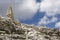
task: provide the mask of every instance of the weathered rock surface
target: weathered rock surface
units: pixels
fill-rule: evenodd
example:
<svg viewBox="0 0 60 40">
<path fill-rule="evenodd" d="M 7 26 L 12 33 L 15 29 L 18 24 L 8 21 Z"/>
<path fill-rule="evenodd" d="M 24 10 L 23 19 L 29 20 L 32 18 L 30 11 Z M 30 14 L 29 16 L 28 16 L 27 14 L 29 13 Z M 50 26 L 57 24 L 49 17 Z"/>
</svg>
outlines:
<svg viewBox="0 0 60 40">
<path fill-rule="evenodd" d="M 33 26 L 24 24 L 20 24 L 18 21 L 14 20 L 12 9 L 13 8 L 9 7 L 7 15 L 7 18 L 1 17 L 0 15 L 0 40 L 60 40 L 60 30 L 59 30 L 55 28 L 51 28 L 43 27 Z"/>
<path fill-rule="evenodd" d="M 55 28 L 51 28 L 41 27 L 28 25 L 22 24 L 18 24 L 20 23 L 14 20 L 10 20 L 5 18 L 3 20 L 1 17 L 0 22 L 0 40 L 60 40 L 60 31 L 59 30 Z"/>
</svg>

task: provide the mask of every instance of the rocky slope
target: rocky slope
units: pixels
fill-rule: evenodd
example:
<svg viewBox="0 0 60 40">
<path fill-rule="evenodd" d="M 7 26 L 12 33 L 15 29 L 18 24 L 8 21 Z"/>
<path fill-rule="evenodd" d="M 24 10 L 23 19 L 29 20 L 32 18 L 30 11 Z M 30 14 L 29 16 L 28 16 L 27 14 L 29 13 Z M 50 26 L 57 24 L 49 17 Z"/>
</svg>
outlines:
<svg viewBox="0 0 60 40">
<path fill-rule="evenodd" d="M 58 29 L 52 28 L 41 27 L 28 25 L 24 24 L 20 24 L 18 21 L 14 20 L 10 20 L 6 18 L 1 18 L 0 16 L 0 40 L 60 40 L 60 31 Z"/>
</svg>

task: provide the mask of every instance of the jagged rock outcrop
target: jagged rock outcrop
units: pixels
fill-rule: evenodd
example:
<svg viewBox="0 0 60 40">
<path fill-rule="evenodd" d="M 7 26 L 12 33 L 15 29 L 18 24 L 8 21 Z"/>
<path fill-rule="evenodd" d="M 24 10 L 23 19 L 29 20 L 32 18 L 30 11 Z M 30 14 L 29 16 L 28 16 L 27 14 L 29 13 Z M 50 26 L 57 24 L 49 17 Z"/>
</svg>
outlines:
<svg viewBox="0 0 60 40">
<path fill-rule="evenodd" d="M 1 18 L 0 21 L 0 40 L 60 40 L 60 31 L 58 29 L 54 28 L 41 27 L 28 25 L 23 24 L 19 24 L 19 22 L 14 20 L 10 20 L 5 18 Z"/>
<path fill-rule="evenodd" d="M 21 28 L 20 27 L 21 24 L 18 24 L 20 23 L 14 20 L 10 20 L 5 18 L 1 18 L 0 21 L 0 40 L 15 40 L 20 39 L 18 40 L 23 39 L 25 40 L 25 30 L 24 30 Z"/>
</svg>

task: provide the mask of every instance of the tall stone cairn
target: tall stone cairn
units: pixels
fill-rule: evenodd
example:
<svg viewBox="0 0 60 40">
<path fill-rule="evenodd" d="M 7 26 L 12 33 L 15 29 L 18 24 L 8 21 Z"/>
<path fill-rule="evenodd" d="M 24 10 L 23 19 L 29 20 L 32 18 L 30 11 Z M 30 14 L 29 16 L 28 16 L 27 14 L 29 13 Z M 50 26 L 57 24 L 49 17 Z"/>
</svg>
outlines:
<svg viewBox="0 0 60 40">
<path fill-rule="evenodd" d="M 6 17 L 7 15 L 7 18 L 14 20 L 13 11 L 11 6 L 9 6 L 7 12 Z"/>
</svg>

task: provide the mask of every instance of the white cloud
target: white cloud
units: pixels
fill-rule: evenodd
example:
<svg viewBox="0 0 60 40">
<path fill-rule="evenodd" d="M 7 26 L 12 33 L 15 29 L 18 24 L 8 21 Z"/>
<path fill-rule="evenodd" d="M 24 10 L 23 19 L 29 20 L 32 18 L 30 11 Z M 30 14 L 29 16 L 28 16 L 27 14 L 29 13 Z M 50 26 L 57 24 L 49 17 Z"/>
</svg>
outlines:
<svg viewBox="0 0 60 40">
<path fill-rule="evenodd" d="M 53 16 L 59 13 L 60 13 L 60 0 L 42 0 L 40 4 L 40 11 L 46 12 L 46 15 L 49 16 Z"/>
<path fill-rule="evenodd" d="M 45 25 L 49 23 L 49 19 L 45 16 L 39 21 L 38 25 L 43 25 L 41 24 Z"/>
<path fill-rule="evenodd" d="M 7 7 L 9 4 L 12 4 L 14 14 L 15 18 L 25 19 L 29 19 L 33 17 L 36 13 L 38 9 L 38 2 L 37 4 L 36 0 L 5 0 L 7 1 L 3 0 L 0 0 L 0 11 L 2 8 L 2 11 L 0 13 L 3 15 L 5 13 L 6 13 Z M 3 12 L 4 10 L 5 12 Z M 3 14 L 2 14 L 2 13 L 3 13 Z"/>
<path fill-rule="evenodd" d="M 57 22 L 58 20 L 58 18 L 53 16 L 51 20 L 49 21 L 52 22 Z"/>
<path fill-rule="evenodd" d="M 60 22 L 57 22 L 55 26 L 57 28 L 59 28 L 60 26 Z"/>
<path fill-rule="evenodd" d="M 60 14 L 60 0 L 41 0 L 40 7 L 40 12 L 45 12 L 45 16 L 38 22 L 38 25 L 44 24 L 45 25 L 52 22 L 57 22 L 58 20 L 58 18 L 54 16 L 57 14 Z M 52 16 L 52 19 L 50 21 L 47 16 Z M 58 23 L 58 25 L 59 25 L 59 24 Z"/>
<path fill-rule="evenodd" d="M 38 3 L 36 3 L 36 0 L 26 0 L 22 1 L 23 2 L 19 5 L 18 6 L 18 10 L 17 15 L 20 15 L 18 16 L 16 17 L 20 17 L 22 19 L 29 19 L 33 17 L 36 13 L 38 9 Z M 19 12 L 19 13 L 18 14 L 18 12 Z"/>
<path fill-rule="evenodd" d="M 58 18 L 53 16 L 50 20 L 47 16 L 44 16 L 38 23 L 38 25 L 43 25 L 41 24 L 46 25 L 49 23 L 53 22 L 57 22 Z"/>
</svg>

